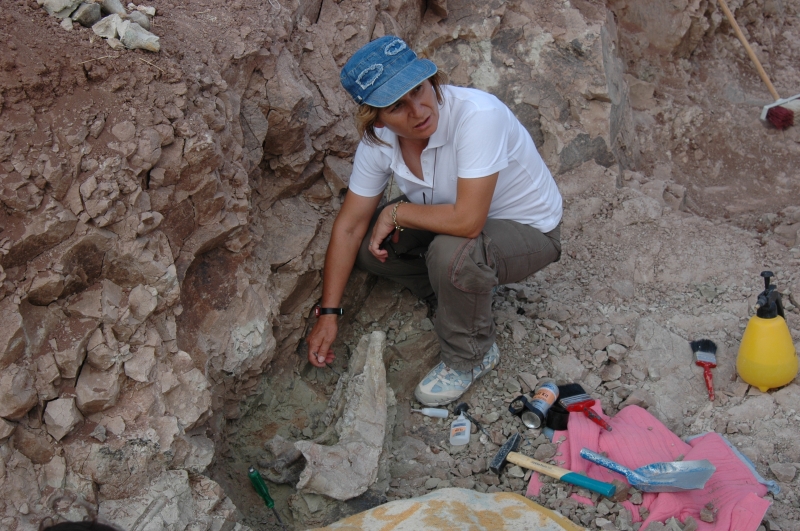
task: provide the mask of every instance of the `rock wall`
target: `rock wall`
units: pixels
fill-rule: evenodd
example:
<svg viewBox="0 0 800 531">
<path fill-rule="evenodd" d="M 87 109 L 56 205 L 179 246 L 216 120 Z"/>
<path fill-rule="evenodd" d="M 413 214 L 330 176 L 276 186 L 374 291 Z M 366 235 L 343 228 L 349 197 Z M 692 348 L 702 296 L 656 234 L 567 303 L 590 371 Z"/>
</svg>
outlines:
<svg viewBox="0 0 800 531">
<path fill-rule="evenodd" d="M 637 167 L 641 158 L 619 46 L 620 32 L 638 23 L 651 45 L 682 57 L 707 27 L 703 7 L 610 2 L 612 10 L 591 1 L 452 2 L 327 0 L 264 2 L 237 0 L 219 8 L 195 0 L 179 3 L 158 0 L 153 22 L 161 41 L 161 52 L 123 51 L 110 55 L 105 43 L 91 41 L 88 28 L 65 29 L 35 3 L 23 1 L 5 8 L 0 29 L 9 38 L 4 44 L 0 90 L 0 520 L 4 530 L 35 529 L 44 516 L 80 517 L 94 513 L 128 528 L 169 529 L 228 529 L 238 520 L 235 508 L 216 484 L 201 474 L 212 461 L 226 421 L 243 415 L 244 399 L 255 391 L 263 371 L 292 369 L 303 360 L 296 355 L 312 305 L 319 299 L 326 241 L 347 183 L 357 137 L 352 118 L 354 105 L 339 86 L 338 71 L 350 54 L 371 39 L 389 33 L 399 34 L 436 62 L 454 84 L 474 86 L 495 93 L 511 107 L 530 131 L 553 173 L 559 175 L 592 160 L 618 174 Z M 371 285 L 357 273 L 349 283 L 348 309 L 357 308 Z"/>
</svg>

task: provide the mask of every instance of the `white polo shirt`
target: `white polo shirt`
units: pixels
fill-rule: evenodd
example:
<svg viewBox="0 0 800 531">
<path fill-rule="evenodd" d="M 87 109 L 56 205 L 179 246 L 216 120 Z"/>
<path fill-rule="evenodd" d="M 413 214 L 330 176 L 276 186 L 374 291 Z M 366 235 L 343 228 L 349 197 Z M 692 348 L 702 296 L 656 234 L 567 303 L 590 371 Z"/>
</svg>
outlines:
<svg viewBox="0 0 800 531">
<path fill-rule="evenodd" d="M 479 178 L 500 172 L 488 215 L 491 219 L 506 219 L 533 226 L 544 233 L 555 229 L 562 217 L 562 198 L 553 177 L 541 158 L 529 133 L 505 104 L 491 94 L 476 89 L 442 86 L 444 102 L 440 107 L 439 125 L 420 156 L 424 180 L 415 177 L 404 162 L 397 136 L 386 128 L 376 128 L 377 136 L 390 145 L 371 146 L 362 141 L 357 148 L 348 190 L 360 196 L 374 197 L 384 192 L 393 171 L 400 189 L 413 204 L 455 204 L 458 178 Z"/>
</svg>

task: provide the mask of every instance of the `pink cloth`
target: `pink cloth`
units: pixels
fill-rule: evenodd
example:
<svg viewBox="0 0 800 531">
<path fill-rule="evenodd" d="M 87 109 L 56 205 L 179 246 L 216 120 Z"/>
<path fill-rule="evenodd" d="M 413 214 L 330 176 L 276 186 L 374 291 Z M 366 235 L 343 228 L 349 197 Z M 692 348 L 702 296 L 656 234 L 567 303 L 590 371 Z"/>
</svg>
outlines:
<svg viewBox="0 0 800 531">
<path fill-rule="evenodd" d="M 611 424 L 613 431 L 606 431 L 583 415 L 571 414 L 567 430 L 555 432 L 554 443 L 564 439 L 559 448 L 560 466 L 576 472 L 586 472 L 588 476 L 608 483 L 615 479 L 626 480 L 623 476 L 592 463 L 580 457 L 579 452 L 583 448 L 607 454 L 609 458 L 631 469 L 657 462 L 707 459 L 715 465 L 716 470 L 703 489 L 674 493 L 643 493 L 643 505 L 650 513 L 641 528 L 646 528 L 649 523 L 675 517 L 682 521 L 689 515 L 698 521 L 698 531 L 756 531 L 771 503 L 762 497 L 767 493 L 767 487 L 758 482 L 750 470 L 717 433 L 710 433 L 685 443 L 648 412 L 637 406 L 627 406 L 612 419 L 603 415 L 599 402 L 592 408 Z M 704 523 L 699 518 L 700 510 L 710 501 L 718 511 L 714 523 Z M 624 506 L 631 511 L 635 522 L 642 520 L 637 506 L 625 501 Z"/>
</svg>

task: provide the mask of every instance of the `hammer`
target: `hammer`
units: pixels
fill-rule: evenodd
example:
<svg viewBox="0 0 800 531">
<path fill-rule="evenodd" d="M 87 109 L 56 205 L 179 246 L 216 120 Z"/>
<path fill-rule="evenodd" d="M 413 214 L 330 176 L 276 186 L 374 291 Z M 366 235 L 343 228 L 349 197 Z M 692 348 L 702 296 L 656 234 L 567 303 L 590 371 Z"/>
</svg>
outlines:
<svg viewBox="0 0 800 531">
<path fill-rule="evenodd" d="M 620 489 L 620 493 L 618 491 L 617 485 L 596 480 L 586 476 L 546 463 L 536 460 L 517 452 L 521 437 L 519 433 L 515 433 L 500 449 L 490 463 L 489 468 L 494 473 L 499 475 L 506 463 L 509 462 L 538 472 L 573 485 L 584 488 L 600 494 L 614 501 L 618 501 L 616 494 L 627 495 L 627 489 Z"/>
</svg>

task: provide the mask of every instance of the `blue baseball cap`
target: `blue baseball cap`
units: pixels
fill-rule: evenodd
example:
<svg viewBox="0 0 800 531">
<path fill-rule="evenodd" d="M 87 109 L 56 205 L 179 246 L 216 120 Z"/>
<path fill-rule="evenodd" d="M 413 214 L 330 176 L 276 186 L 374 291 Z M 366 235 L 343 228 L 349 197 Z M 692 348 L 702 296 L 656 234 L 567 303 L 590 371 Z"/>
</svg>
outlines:
<svg viewBox="0 0 800 531">
<path fill-rule="evenodd" d="M 342 85 L 358 104 L 367 104 L 378 108 L 387 107 L 398 100 L 409 91 L 437 72 L 437 67 L 432 61 L 418 58 L 415 52 L 399 37 L 388 35 L 372 41 L 361 48 L 349 59 L 341 71 L 340 78 Z"/>
</svg>

